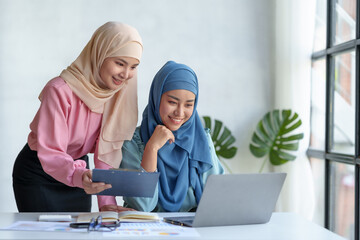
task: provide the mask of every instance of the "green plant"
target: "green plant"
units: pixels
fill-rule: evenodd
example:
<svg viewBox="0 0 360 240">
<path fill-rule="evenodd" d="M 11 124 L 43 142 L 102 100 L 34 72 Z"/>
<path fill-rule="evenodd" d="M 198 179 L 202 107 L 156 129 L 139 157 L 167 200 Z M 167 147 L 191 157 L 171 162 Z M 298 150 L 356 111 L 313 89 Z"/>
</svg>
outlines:
<svg viewBox="0 0 360 240">
<path fill-rule="evenodd" d="M 223 124 L 220 120 L 214 119 L 214 125 L 212 128 L 212 121 L 210 117 L 208 116 L 203 116 L 203 119 L 205 124 L 205 128 L 209 128 L 211 130 L 211 134 L 212 140 L 214 144 L 215 150 L 218 157 L 221 162 L 227 169 L 229 173 L 233 173 L 222 158 L 229 159 L 234 157 L 237 151 L 237 147 L 233 146 L 231 146 L 236 140 L 234 136 L 232 135 L 230 130 L 225 126 Z"/>
<path fill-rule="evenodd" d="M 268 154 L 268 158 L 273 165 L 280 165 L 289 161 L 293 161 L 297 158 L 287 151 L 297 151 L 299 146 L 299 142 L 303 137 L 303 133 L 300 133 L 291 135 L 294 130 L 301 126 L 302 122 L 297 113 L 292 114 L 292 110 L 274 110 L 265 114 L 262 120 L 259 121 L 252 137 L 252 142 L 249 147 L 251 152 L 255 157 L 260 158 Z M 266 157 L 259 171 L 261 173 L 267 159 Z"/>
</svg>

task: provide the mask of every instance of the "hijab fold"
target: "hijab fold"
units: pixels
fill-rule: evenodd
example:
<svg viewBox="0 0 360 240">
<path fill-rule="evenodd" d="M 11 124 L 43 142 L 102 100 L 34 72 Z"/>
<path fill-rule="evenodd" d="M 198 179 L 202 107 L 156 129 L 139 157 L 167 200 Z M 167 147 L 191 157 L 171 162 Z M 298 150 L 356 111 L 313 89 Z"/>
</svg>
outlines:
<svg viewBox="0 0 360 240">
<path fill-rule="evenodd" d="M 158 152 L 158 157 L 157 166 L 160 173 L 159 186 L 159 201 L 162 207 L 167 211 L 178 211 L 181 207 L 190 186 L 194 189 L 196 201 L 199 202 L 203 189 L 201 175 L 212 167 L 212 163 L 206 134 L 196 109 L 198 98 L 198 81 L 196 75 L 192 69 L 185 65 L 170 61 L 161 68 L 154 78 L 151 86 L 148 103 L 143 113 L 143 118 L 140 129 L 141 137 L 145 144 L 147 143 L 154 131 L 157 125 L 163 124 L 159 112 L 160 102 L 162 94 L 168 91 L 179 89 L 184 89 L 192 92 L 196 95 L 192 116 L 177 130 L 173 132 L 175 138 L 175 142 L 171 144 L 167 142 Z"/>
<path fill-rule="evenodd" d="M 137 123 L 138 108 L 137 101 L 137 74 L 131 79 L 127 80 L 119 89 L 113 90 L 107 89 L 101 79 L 99 73 L 101 67 L 105 59 L 109 57 L 131 57 L 140 60 L 142 52 L 142 41 L 140 36 L 136 29 L 126 24 L 114 22 L 107 22 L 96 30 L 92 37 L 78 57 L 68 68 L 62 71 L 60 77 L 65 80 L 71 89 L 87 106 L 92 111 L 103 115 L 98 143 L 98 158 L 102 161 L 114 167 L 118 167 L 122 159 L 121 148 L 124 140 L 131 139 Z"/>
</svg>

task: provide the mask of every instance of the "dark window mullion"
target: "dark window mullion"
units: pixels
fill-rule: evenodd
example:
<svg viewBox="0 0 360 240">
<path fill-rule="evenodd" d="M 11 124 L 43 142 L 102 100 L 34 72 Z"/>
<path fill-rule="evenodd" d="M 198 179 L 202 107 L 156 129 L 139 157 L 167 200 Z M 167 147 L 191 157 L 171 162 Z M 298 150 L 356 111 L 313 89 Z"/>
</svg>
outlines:
<svg viewBox="0 0 360 240">
<path fill-rule="evenodd" d="M 334 44 L 335 40 L 336 26 L 336 20 L 335 16 L 336 12 L 336 0 L 327 0 L 327 24 L 326 49 L 327 49 L 331 48 Z"/>
<path fill-rule="evenodd" d="M 355 185 L 355 213 L 354 229 L 355 233 L 354 234 L 354 238 L 355 240 L 359 240 L 359 185 L 359 165 L 357 164 L 355 164 Z"/>
<path fill-rule="evenodd" d="M 360 215 L 360 206 L 359 208 L 360 200 L 360 183 L 359 174 L 360 168 L 359 170 L 360 158 L 359 160 L 360 152 L 360 146 L 359 148 L 360 140 L 360 95 L 359 97 L 360 89 L 360 31 L 360 0 L 356 0 L 356 35 L 355 58 L 355 83 L 355 120 L 355 166 L 354 164 L 355 170 L 355 203 L 354 238 L 356 240 L 360 240 L 360 225 L 359 227 L 360 221 L 359 219 Z"/>
<path fill-rule="evenodd" d="M 314 149 L 309 148 L 307 151 L 307 156 L 316 158 L 321 159 L 327 159 L 336 162 L 337 162 L 354 165 L 354 156 L 345 154 L 337 153 L 324 153 L 324 152 L 320 150 Z M 360 158 L 358 159 L 357 159 L 359 162 L 360 164 Z"/>
<path fill-rule="evenodd" d="M 342 154 L 334 153 L 326 153 L 325 156 L 326 159 L 337 162 L 342 163 L 349 164 L 353 165 L 354 163 L 354 156 Z"/>
<path fill-rule="evenodd" d="M 327 55 L 327 51 L 326 50 L 322 50 L 320 51 L 319 51 L 312 53 L 311 59 L 314 61 L 325 57 Z"/>
<path fill-rule="evenodd" d="M 324 151 L 319 150 L 315 149 L 313 149 L 309 148 L 306 153 L 308 157 L 312 157 L 320 159 L 325 159 L 325 155 Z"/>
<path fill-rule="evenodd" d="M 356 39 L 358 39 L 359 41 L 360 35 L 360 15 L 359 17 L 360 11 L 359 7 L 360 5 L 360 0 L 357 0 L 356 3 L 356 35 L 355 33 Z"/>
<path fill-rule="evenodd" d="M 331 61 L 332 57 L 326 53 L 325 49 L 326 55 L 326 103 L 325 112 L 326 110 L 325 117 L 325 153 L 329 152 L 330 148 L 330 139 L 331 135 L 329 131 L 331 125 L 330 121 L 330 110 L 329 112 L 331 106 L 330 102 L 331 84 L 330 86 L 331 81 L 329 80 L 331 75 Z M 325 158 L 325 190 L 324 188 L 325 194 L 325 206 L 324 211 L 325 209 L 324 224 L 325 228 L 330 229 L 330 187 L 331 165 L 330 161 Z M 333 44 L 333 40 L 334 25 L 332 23 L 334 16 L 333 12 L 335 4 L 333 0 L 327 0 L 327 20 L 326 18 L 327 23 L 326 45 L 326 49 L 330 48 Z"/>
<path fill-rule="evenodd" d="M 338 54 L 349 51 L 353 50 L 356 47 L 354 46 L 360 45 L 360 39 L 358 40 L 351 40 L 347 42 L 342 43 L 338 45 L 336 45 L 327 49 L 319 51 L 312 53 L 312 57 L 311 55 L 312 60 L 316 60 L 324 57 L 330 54 Z"/>
<path fill-rule="evenodd" d="M 360 41 L 359 36 L 360 38 L 360 10 L 359 8 L 360 0 L 357 0 L 356 3 L 357 8 L 356 13 L 356 39 L 357 44 L 355 47 L 355 106 L 355 158 L 355 180 L 355 207 L 354 232 L 355 230 L 354 237 L 355 240 L 360 240 L 360 225 L 359 227 L 360 222 L 359 218 L 360 214 L 359 212 L 360 196 L 359 197 L 360 192 L 359 188 L 360 186 L 359 171 L 359 162 L 360 150 L 359 146 L 360 142 L 360 96 L 359 97 L 360 89 L 360 49 L 359 45 Z"/>
<path fill-rule="evenodd" d="M 350 41 L 339 44 L 332 47 L 326 50 L 327 53 L 330 54 L 338 54 L 344 52 L 346 52 L 354 49 L 357 43 L 357 41 L 355 40 L 350 40 Z"/>
<path fill-rule="evenodd" d="M 332 75 L 331 70 L 332 69 L 331 65 L 334 65 L 332 56 L 328 55 L 326 57 L 326 103 L 325 126 L 326 124 L 325 131 L 325 156 L 331 149 L 333 140 L 332 133 L 332 129 L 333 123 L 332 118 L 333 114 L 332 107 L 333 106 L 332 102 L 333 102 L 331 97 L 332 93 L 332 81 L 330 80 Z M 325 219 L 324 224 L 326 228 L 330 229 L 330 205 L 331 183 L 330 179 L 331 173 L 331 165 L 330 160 L 325 158 Z"/>
</svg>

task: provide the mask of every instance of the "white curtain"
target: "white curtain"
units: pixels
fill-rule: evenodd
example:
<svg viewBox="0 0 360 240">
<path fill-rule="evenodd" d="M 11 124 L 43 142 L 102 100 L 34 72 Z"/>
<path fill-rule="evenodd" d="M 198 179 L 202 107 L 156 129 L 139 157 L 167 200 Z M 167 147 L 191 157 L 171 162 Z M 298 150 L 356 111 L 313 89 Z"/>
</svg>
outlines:
<svg viewBox="0 0 360 240">
<path fill-rule="evenodd" d="M 300 130 L 304 133 L 304 139 L 300 140 L 300 145 L 296 160 L 276 167 L 268 166 L 269 171 L 283 172 L 287 172 L 287 177 L 276 207 L 276 211 L 289 212 L 295 212 L 310 220 L 313 218 L 315 202 L 314 186 L 310 163 L 306 155 L 306 151 L 309 145 L 310 125 L 310 92 L 311 70 L 311 56 L 313 43 L 316 1 L 312 0 L 276 0 L 275 35 L 276 39 L 275 58 L 275 84 L 274 88 L 275 98 L 275 109 L 290 109 L 298 113 L 303 123 Z"/>
</svg>

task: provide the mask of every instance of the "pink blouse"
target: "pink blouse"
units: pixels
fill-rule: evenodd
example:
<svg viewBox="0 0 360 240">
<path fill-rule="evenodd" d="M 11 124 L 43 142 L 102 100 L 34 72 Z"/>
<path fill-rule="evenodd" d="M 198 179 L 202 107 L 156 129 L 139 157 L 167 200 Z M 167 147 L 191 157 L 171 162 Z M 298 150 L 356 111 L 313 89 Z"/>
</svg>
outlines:
<svg viewBox="0 0 360 240">
<path fill-rule="evenodd" d="M 41 105 L 30 126 L 31 131 L 28 137 L 28 143 L 31 149 L 37 151 L 39 159 L 45 172 L 57 180 L 69 186 L 82 187 L 82 174 L 87 171 L 85 161 L 81 160 L 74 160 L 95 151 L 95 144 L 99 134 L 100 130 L 102 115 L 91 111 L 71 90 L 64 80 L 58 77 L 48 82 L 43 91 Z"/>
<path fill-rule="evenodd" d="M 87 170 L 85 161 L 77 159 L 89 153 L 94 153 L 101 126 L 102 114 L 92 112 L 72 91 L 62 78 L 56 77 L 47 83 L 43 90 L 41 105 L 30 126 L 31 131 L 28 137 L 28 143 L 31 149 L 38 152 L 38 157 L 45 172 L 57 180 L 69 186 L 78 187 L 83 188 L 82 179 L 82 175 Z M 99 196 L 99 207 L 108 204 L 116 204 L 115 197 Z M 109 169 L 109 165 L 97 159 L 97 154 L 94 155 L 95 167 L 100 168 Z"/>
</svg>

